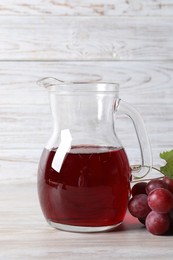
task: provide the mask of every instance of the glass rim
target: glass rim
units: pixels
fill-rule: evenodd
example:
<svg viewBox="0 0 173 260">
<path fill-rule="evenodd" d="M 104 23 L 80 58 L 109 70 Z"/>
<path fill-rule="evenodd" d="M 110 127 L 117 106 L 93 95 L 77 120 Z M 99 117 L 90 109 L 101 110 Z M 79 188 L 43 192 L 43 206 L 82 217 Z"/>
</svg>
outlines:
<svg viewBox="0 0 173 260">
<path fill-rule="evenodd" d="M 70 91 L 90 92 L 100 92 L 98 91 L 105 92 L 114 92 L 114 93 L 119 91 L 119 83 L 113 82 L 102 81 L 98 80 L 80 81 L 64 81 L 51 77 L 46 77 L 37 81 L 37 85 L 38 85 L 47 89 L 49 89 L 55 91 L 67 90 Z"/>
</svg>

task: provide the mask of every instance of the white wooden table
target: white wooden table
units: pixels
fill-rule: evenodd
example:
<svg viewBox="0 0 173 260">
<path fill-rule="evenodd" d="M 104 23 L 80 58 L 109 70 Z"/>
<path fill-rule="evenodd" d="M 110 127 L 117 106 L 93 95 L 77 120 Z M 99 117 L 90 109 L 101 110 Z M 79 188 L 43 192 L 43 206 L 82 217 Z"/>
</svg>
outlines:
<svg viewBox="0 0 173 260">
<path fill-rule="evenodd" d="M 147 232 L 145 228 L 134 218 L 128 214 L 127 214 L 123 224 L 118 227 L 116 231 L 104 233 L 90 233 L 86 234 L 65 232 L 51 228 L 44 219 L 38 202 L 36 184 L 35 182 L 25 183 L 16 182 L 2 185 L 0 191 L 0 259 L 4 260 L 15 259 L 65 259 L 73 260 L 94 259 L 104 260 L 113 259 L 172 259 L 173 255 L 173 236 L 155 236 Z"/>
</svg>

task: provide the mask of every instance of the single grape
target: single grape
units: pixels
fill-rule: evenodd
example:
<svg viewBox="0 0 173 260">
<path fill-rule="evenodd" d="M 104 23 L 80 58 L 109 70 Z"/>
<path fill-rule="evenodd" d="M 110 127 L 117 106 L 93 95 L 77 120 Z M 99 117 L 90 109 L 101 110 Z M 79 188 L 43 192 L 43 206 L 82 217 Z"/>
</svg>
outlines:
<svg viewBox="0 0 173 260">
<path fill-rule="evenodd" d="M 146 193 L 148 194 L 152 191 L 157 188 L 167 188 L 166 184 L 161 180 L 159 179 L 152 179 L 151 182 L 150 180 L 146 186 Z"/>
<path fill-rule="evenodd" d="M 147 183 L 145 182 L 141 182 L 137 183 L 133 186 L 131 191 L 132 195 L 133 196 L 139 194 L 146 194 L 146 190 L 145 190 Z"/>
<path fill-rule="evenodd" d="M 158 188 L 149 193 L 148 198 L 148 204 L 151 209 L 159 213 L 168 213 L 173 207 L 173 196 L 169 190 L 162 188 Z"/>
<path fill-rule="evenodd" d="M 163 183 L 167 185 L 167 189 L 172 192 L 170 193 L 173 193 L 173 179 L 170 178 L 166 176 L 163 178 Z"/>
<path fill-rule="evenodd" d="M 155 235 L 160 235 L 164 234 L 169 230 L 170 224 L 170 220 L 168 214 L 164 214 L 158 213 L 154 211 L 152 211 L 147 215 L 145 223 L 147 230 L 151 233 Z"/>
<path fill-rule="evenodd" d="M 142 218 L 146 217 L 146 216 L 151 210 L 149 206 L 148 207 L 147 196 L 146 194 L 138 194 L 136 195 L 130 199 L 129 204 L 128 202 L 128 207 L 129 211 L 133 216 L 138 218 Z"/>
</svg>

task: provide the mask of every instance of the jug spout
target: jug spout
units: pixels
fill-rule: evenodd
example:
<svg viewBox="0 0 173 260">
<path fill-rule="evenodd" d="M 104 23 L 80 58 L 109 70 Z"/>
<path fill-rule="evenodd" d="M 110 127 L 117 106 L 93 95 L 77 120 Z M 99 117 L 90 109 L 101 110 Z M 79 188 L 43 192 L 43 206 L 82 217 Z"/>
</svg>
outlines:
<svg viewBox="0 0 173 260">
<path fill-rule="evenodd" d="M 53 77 L 45 77 L 43 78 L 38 80 L 37 83 L 39 86 L 43 87 L 48 88 L 52 86 L 54 86 L 61 83 L 64 83 L 64 81 L 57 79 Z"/>
</svg>

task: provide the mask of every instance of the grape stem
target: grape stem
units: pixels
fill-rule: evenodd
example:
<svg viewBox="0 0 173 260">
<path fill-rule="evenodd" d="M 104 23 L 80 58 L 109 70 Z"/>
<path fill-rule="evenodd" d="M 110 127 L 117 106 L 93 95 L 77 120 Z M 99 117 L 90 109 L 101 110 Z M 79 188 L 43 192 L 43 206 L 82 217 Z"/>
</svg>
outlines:
<svg viewBox="0 0 173 260">
<path fill-rule="evenodd" d="M 158 168 L 152 166 L 151 168 L 163 174 Z M 145 166 L 143 167 L 148 167 L 149 169 L 149 166 Z"/>
<path fill-rule="evenodd" d="M 162 174 L 163 174 L 163 176 L 155 178 L 156 179 L 162 179 L 164 175 L 159 169 L 153 166 L 152 167 L 145 165 L 141 166 L 143 167 L 152 168 L 152 169 L 157 171 Z M 146 177 L 144 176 L 142 177 L 133 177 L 137 179 L 132 180 L 131 183 L 138 182 L 144 177 Z M 149 179 L 144 179 L 145 181 L 149 181 L 153 179 L 151 178 L 147 178 Z"/>
</svg>

